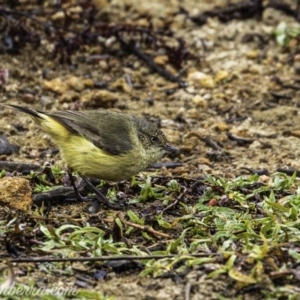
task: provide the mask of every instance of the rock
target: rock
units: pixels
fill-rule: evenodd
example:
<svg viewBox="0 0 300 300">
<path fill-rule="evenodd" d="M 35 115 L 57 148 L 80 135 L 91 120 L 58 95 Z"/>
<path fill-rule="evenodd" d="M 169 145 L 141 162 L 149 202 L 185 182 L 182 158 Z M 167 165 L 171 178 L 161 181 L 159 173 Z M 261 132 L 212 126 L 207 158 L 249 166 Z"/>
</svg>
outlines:
<svg viewBox="0 0 300 300">
<path fill-rule="evenodd" d="M 200 116 L 199 112 L 196 108 L 192 108 L 187 110 L 186 109 L 186 113 L 188 117 L 194 119 L 198 119 Z"/>
<path fill-rule="evenodd" d="M 229 75 L 228 71 L 224 70 L 219 70 L 216 75 L 215 78 L 215 82 L 218 83 L 223 81 L 227 79 L 228 79 Z"/>
<path fill-rule="evenodd" d="M 90 88 L 94 87 L 94 81 L 92 79 L 88 78 L 84 79 L 83 78 L 83 83 L 85 87 Z"/>
<path fill-rule="evenodd" d="M 258 56 L 258 52 L 256 50 L 252 50 L 248 52 L 247 52 L 246 56 L 248 57 L 246 58 L 252 59 L 256 59 Z"/>
<path fill-rule="evenodd" d="M 0 179 L 0 195 L 1 193 L 0 203 L 14 209 L 23 210 L 28 210 L 32 204 L 32 191 L 28 180 L 23 178 L 17 177 L 4 177 Z"/>
<path fill-rule="evenodd" d="M 200 84 L 202 87 L 211 89 L 214 88 L 215 84 L 213 78 L 211 76 L 207 75 L 205 76 L 202 78 L 201 78 L 199 82 L 200 82 Z"/>
<path fill-rule="evenodd" d="M 82 79 L 82 78 L 74 76 L 71 76 L 66 79 L 66 83 L 68 87 L 77 91 L 82 91 L 84 88 L 84 83 Z"/>
<path fill-rule="evenodd" d="M 36 100 L 34 95 L 30 93 L 25 93 L 27 94 L 23 94 L 20 98 L 22 99 L 22 101 L 28 104 L 33 104 L 35 101 Z"/>
<path fill-rule="evenodd" d="M 107 6 L 108 2 L 107 4 L 107 0 L 92 0 L 92 2 L 97 8 L 101 10 L 102 9 L 106 6 Z"/>
<path fill-rule="evenodd" d="M 81 97 L 82 102 L 87 105 L 106 108 L 111 108 L 116 101 L 117 103 L 118 98 L 117 94 L 115 94 L 105 90 L 100 90 L 98 91 L 93 91 L 86 94 Z"/>
<path fill-rule="evenodd" d="M 218 130 L 222 131 L 226 131 L 230 129 L 230 127 L 227 123 L 223 122 L 220 122 L 216 123 L 216 126 Z"/>
<path fill-rule="evenodd" d="M 249 146 L 249 149 L 259 149 L 263 148 L 263 145 L 258 141 L 257 140 L 253 141 Z"/>
<path fill-rule="evenodd" d="M 68 9 L 67 10 L 67 15 L 73 19 L 77 19 L 81 16 L 80 15 L 83 11 L 82 7 L 80 6 L 74 6 L 76 7 L 71 7 Z"/>
<path fill-rule="evenodd" d="M 169 59 L 168 56 L 164 55 L 159 55 L 161 56 L 157 56 L 154 58 L 154 62 L 159 65 L 166 65 L 164 64 L 168 63 Z"/>
<path fill-rule="evenodd" d="M 291 130 L 293 131 L 289 131 L 289 134 L 296 137 L 300 138 L 300 130 Z"/>
<path fill-rule="evenodd" d="M 262 73 L 262 71 L 260 67 L 261 66 L 255 65 L 253 65 L 249 67 L 248 72 L 254 74 L 258 74 Z"/>
<path fill-rule="evenodd" d="M 129 85 L 124 78 L 121 78 L 117 79 L 112 85 L 111 83 L 111 88 L 120 90 L 121 91 L 127 93 L 131 93 L 132 89 Z"/>
<path fill-rule="evenodd" d="M 260 182 L 265 184 L 270 185 L 272 184 L 272 180 L 271 177 L 270 177 L 266 175 L 263 175 L 259 176 L 259 178 L 257 182 Z"/>
<path fill-rule="evenodd" d="M 52 80 L 44 80 L 43 83 L 43 88 L 59 94 L 62 94 L 66 92 L 68 87 L 65 81 L 64 81 L 60 78 L 56 78 Z"/>
<path fill-rule="evenodd" d="M 8 69 L 2 68 L 0 68 L 0 85 L 5 84 L 7 84 L 9 76 L 9 73 Z"/>
<path fill-rule="evenodd" d="M 212 77 L 212 76 L 204 74 L 204 73 L 197 71 L 193 71 L 189 73 L 187 77 L 188 82 L 198 85 L 205 88 L 210 88 L 208 89 L 214 88 L 215 84 L 214 80 Z"/>
<path fill-rule="evenodd" d="M 51 19 L 54 21 L 60 21 L 64 19 L 65 17 L 65 13 L 63 11 L 59 11 L 57 12 L 51 16 Z"/>
<path fill-rule="evenodd" d="M 193 104 L 197 107 L 200 107 L 206 110 L 207 108 L 207 102 L 202 96 L 198 95 L 196 95 L 196 96 L 191 99 L 193 100 L 191 100 Z"/>
<path fill-rule="evenodd" d="M 59 102 L 62 103 L 66 102 L 69 103 L 79 99 L 79 94 L 76 92 L 72 90 L 70 90 L 66 91 L 59 99 Z"/>
<path fill-rule="evenodd" d="M 0 155 L 9 155 L 15 153 L 17 153 L 19 150 L 19 146 L 12 144 L 10 144 L 10 143 L 5 135 L 1 135 L 3 136 L 0 136 Z"/>
<path fill-rule="evenodd" d="M 19 89 L 19 84 L 15 83 L 11 83 L 13 84 L 8 84 L 4 85 L 4 88 L 5 92 L 17 92 Z"/>
<path fill-rule="evenodd" d="M 54 101 L 52 98 L 53 97 L 42 95 L 40 99 L 40 104 L 45 107 L 49 107 L 49 106 L 53 105 Z"/>
</svg>

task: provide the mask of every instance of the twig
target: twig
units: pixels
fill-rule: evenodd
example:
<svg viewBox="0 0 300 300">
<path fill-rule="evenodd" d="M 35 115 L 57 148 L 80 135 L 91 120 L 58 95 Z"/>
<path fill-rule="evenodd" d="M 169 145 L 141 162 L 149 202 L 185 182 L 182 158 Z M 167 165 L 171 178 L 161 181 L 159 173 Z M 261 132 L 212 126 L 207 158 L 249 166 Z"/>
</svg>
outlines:
<svg viewBox="0 0 300 300">
<path fill-rule="evenodd" d="M 159 169 L 163 167 L 170 168 L 175 168 L 179 167 L 183 165 L 182 163 L 174 162 L 162 162 L 160 163 L 156 163 L 150 166 L 150 168 L 152 168 Z"/>
<path fill-rule="evenodd" d="M 130 255 L 118 256 L 112 256 L 90 257 L 73 257 L 69 258 L 49 257 L 40 257 L 36 258 L 34 257 L 24 258 L 10 259 L 6 258 L 11 262 L 22 263 L 34 262 L 32 263 L 43 262 L 86 262 L 103 261 L 126 260 L 133 260 L 158 259 L 171 258 L 180 257 L 180 255 L 167 254 L 169 255 L 158 255 L 134 256 Z M 220 254 L 218 253 L 206 252 L 208 253 L 187 254 L 181 255 L 187 259 L 192 258 L 212 256 L 216 256 Z"/>
<path fill-rule="evenodd" d="M 269 171 L 266 169 L 255 170 L 247 167 L 242 167 L 240 168 L 246 170 L 250 172 L 250 174 L 256 174 L 260 176 L 263 175 L 269 176 Z"/>
<path fill-rule="evenodd" d="M 174 75 L 162 68 L 153 61 L 151 57 L 150 57 L 144 53 L 143 53 L 136 47 L 124 41 L 125 40 L 120 37 L 120 35 L 116 35 L 117 38 L 120 43 L 124 48 L 124 49 L 128 50 L 137 57 L 143 61 L 152 69 L 160 75 L 170 81 L 179 83 L 181 87 L 185 87 L 186 83 L 178 77 Z"/>
<path fill-rule="evenodd" d="M 299 177 L 300 177 L 300 172 L 299 170 L 291 169 L 278 168 L 276 171 L 279 172 L 292 176 L 296 171 L 296 176 Z"/>
<path fill-rule="evenodd" d="M 121 221 L 126 225 L 139 229 L 143 231 L 166 238 L 171 238 L 171 236 L 167 234 L 163 233 L 160 232 L 153 229 L 152 227 L 148 226 L 147 226 L 136 224 L 126 220 L 122 217 L 120 217 Z M 112 223 L 115 221 L 112 219 L 106 218 L 102 220 L 105 222 Z"/>
<path fill-rule="evenodd" d="M 177 205 L 178 203 L 183 197 L 186 193 L 186 189 L 187 191 L 186 187 L 183 187 L 184 191 L 180 194 L 176 200 L 162 210 L 162 212 L 165 212 L 171 208 Z"/>
<path fill-rule="evenodd" d="M 239 144 L 237 145 L 242 145 L 251 143 L 255 141 L 255 139 L 251 138 L 247 138 L 238 136 L 230 132 L 227 132 L 227 135 L 230 140 L 233 140 L 237 142 Z"/>
<path fill-rule="evenodd" d="M 151 226 L 146 226 L 133 223 L 129 221 L 123 220 L 122 220 L 124 224 L 147 232 L 155 235 L 160 236 L 164 238 L 171 238 L 171 236 L 167 234 L 154 230 Z"/>
<path fill-rule="evenodd" d="M 191 288 L 191 284 L 192 283 L 188 282 L 185 287 L 185 298 L 183 299 L 188 300 L 190 300 L 190 294 Z"/>
<path fill-rule="evenodd" d="M 32 164 L 26 163 L 22 163 L 6 161 L 0 161 L 0 170 L 5 170 L 9 172 L 11 172 L 16 171 L 21 173 L 25 171 L 30 171 L 28 170 L 36 171 L 40 170 L 43 168 L 39 165 Z"/>
<path fill-rule="evenodd" d="M 209 145 L 212 149 L 220 151 L 223 151 L 221 147 L 217 144 L 217 142 L 212 139 L 211 136 L 206 136 L 203 138 L 200 139 L 203 140 L 208 147 Z"/>
</svg>

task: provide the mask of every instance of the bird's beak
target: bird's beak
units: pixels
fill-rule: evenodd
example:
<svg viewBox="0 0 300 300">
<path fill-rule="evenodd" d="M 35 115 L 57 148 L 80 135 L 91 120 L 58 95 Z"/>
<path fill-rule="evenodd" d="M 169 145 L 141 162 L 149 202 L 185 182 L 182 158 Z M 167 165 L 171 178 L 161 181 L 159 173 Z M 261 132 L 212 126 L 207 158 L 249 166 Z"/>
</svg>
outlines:
<svg viewBox="0 0 300 300">
<path fill-rule="evenodd" d="M 179 153 L 179 149 L 176 148 L 168 144 L 164 147 L 164 151 L 165 150 L 172 153 Z"/>
</svg>

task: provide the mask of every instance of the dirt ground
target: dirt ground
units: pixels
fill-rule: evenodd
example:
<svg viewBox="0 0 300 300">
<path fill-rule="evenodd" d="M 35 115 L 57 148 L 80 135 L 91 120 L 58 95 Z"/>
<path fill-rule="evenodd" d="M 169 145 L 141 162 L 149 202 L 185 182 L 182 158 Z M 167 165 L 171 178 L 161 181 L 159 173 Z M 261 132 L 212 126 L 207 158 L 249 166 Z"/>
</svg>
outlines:
<svg viewBox="0 0 300 300">
<path fill-rule="evenodd" d="M 263 11 L 262 18 L 233 19 L 224 24 L 217 17 L 209 18 L 206 23 L 200 26 L 190 18 L 206 10 L 213 10 L 217 5 L 224 7 L 228 1 L 160 0 L 145 1 L 129 0 L 96 1 L 100 9 L 99 19 L 111 24 L 126 24 L 142 26 L 153 24 L 153 28 L 161 28 L 168 24 L 174 35 L 184 40 L 190 55 L 177 70 L 166 58 L 165 53 L 148 50 L 159 65 L 175 75 L 180 75 L 187 86 L 180 88 L 178 83 L 169 81 L 152 70 L 141 60 L 118 49 L 113 38 L 99 42 L 99 46 L 84 46 L 71 57 L 72 65 L 59 63 L 59 58 L 49 59 L 54 45 L 44 37 L 39 48 L 28 45 L 17 55 L 2 53 L 0 57 L 0 68 L 9 70 L 9 81 L 0 87 L 1 103 L 22 105 L 42 110 L 89 109 L 106 108 L 127 112 L 159 121 L 162 129 L 172 144 L 180 148 L 181 153 L 178 157 L 165 158 L 164 161 L 182 162 L 182 166 L 172 169 L 160 171 L 160 173 L 197 178 L 204 174 L 209 174 L 231 178 L 265 168 L 270 174 L 280 168 L 300 170 L 300 133 L 299 102 L 300 58 L 296 41 L 293 48 L 284 48 L 276 42 L 274 31 L 281 21 L 294 27 L 298 25 L 295 19 L 278 10 L 268 8 Z M 213 280 L 206 280 L 200 269 L 186 274 L 185 278 L 148 278 L 139 278 L 136 272 L 120 275 L 112 274 L 103 282 L 93 288 L 118 299 L 216 299 L 221 295 L 231 299 L 239 296 L 243 299 L 257 299 L 256 291 L 239 291 L 233 280 L 223 277 Z M 43 165 L 47 160 L 51 163 L 61 163 L 60 155 L 45 150 L 56 147 L 51 141 L 26 115 L 4 107 L 0 112 L 0 132 L 8 137 L 10 143 L 20 146 L 18 153 L 0 156 L 0 160 L 29 162 Z M 176 40 L 170 37 L 169 46 L 176 46 Z M 178 13 L 180 7 L 190 14 Z M 56 22 L 64 22 L 57 15 Z"/>
</svg>

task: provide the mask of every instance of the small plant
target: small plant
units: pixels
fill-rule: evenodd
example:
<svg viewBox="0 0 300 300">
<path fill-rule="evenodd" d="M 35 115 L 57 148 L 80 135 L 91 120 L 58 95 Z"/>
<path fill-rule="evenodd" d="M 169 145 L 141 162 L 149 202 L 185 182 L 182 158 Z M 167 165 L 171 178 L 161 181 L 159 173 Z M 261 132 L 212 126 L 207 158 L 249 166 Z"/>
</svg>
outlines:
<svg viewBox="0 0 300 300">
<path fill-rule="evenodd" d="M 292 26 L 288 25 L 284 22 L 281 22 L 276 28 L 274 32 L 276 39 L 277 42 L 280 46 L 289 47 L 293 46 L 292 40 L 297 40 L 300 34 L 300 26 Z"/>
</svg>

